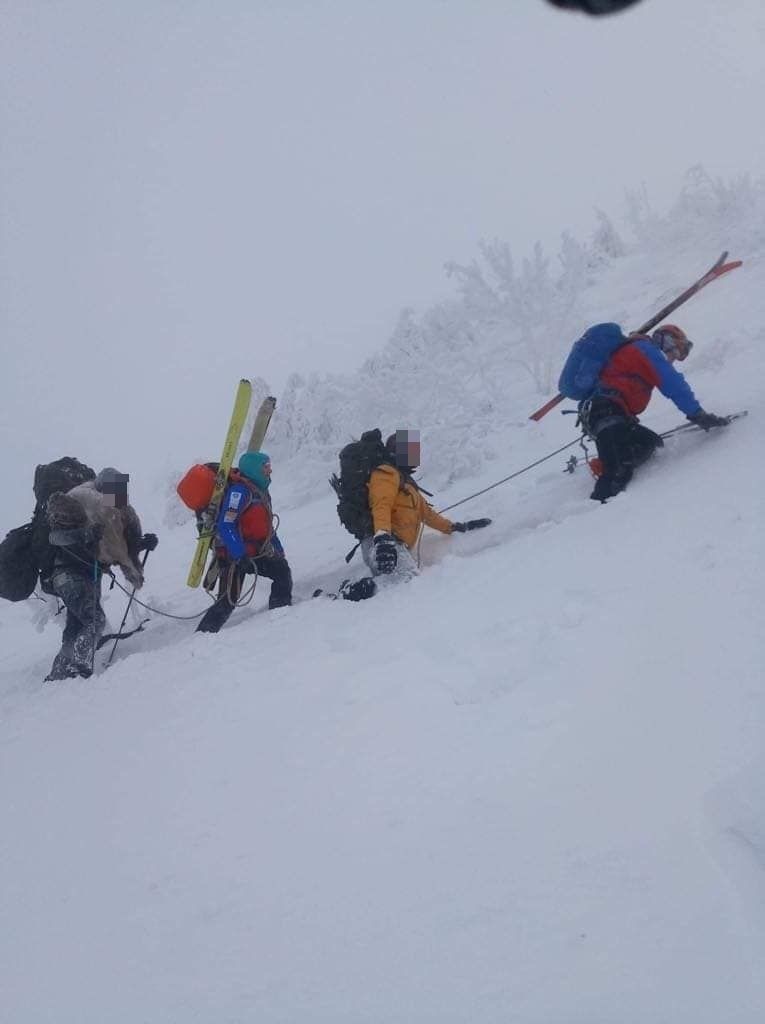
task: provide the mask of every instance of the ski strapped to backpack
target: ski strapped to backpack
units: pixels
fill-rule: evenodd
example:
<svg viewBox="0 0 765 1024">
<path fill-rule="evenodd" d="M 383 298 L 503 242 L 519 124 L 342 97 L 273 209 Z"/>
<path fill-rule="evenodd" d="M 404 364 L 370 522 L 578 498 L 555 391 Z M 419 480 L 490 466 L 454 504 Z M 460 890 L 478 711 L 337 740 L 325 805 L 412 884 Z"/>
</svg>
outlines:
<svg viewBox="0 0 765 1024">
<path fill-rule="evenodd" d="M 198 587 L 203 577 L 208 555 L 213 541 L 221 502 L 227 485 L 239 442 L 248 414 L 251 400 L 252 386 L 250 380 L 242 379 L 238 386 L 231 418 L 220 460 L 216 463 L 193 467 L 177 487 L 183 501 L 197 512 L 200 530 L 193 562 L 187 580 L 187 586 Z M 258 451 L 262 444 L 276 405 L 276 398 L 269 396 L 262 401 L 254 421 L 248 444 L 248 451 Z M 200 508 L 197 503 L 201 494 L 208 498 L 205 506 Z"/>
<path fill-rule="evenodd" d="M 254 420 L 247 448 L 247 452 L 254 452 L 259 451 L 262 445 L 269 427 L 271 419 L 276 407 L 276 398 L 272 396 L 268 396 L 262 401 Z"/>
<path fill-rule="evenodd" d="M 248 414 L 251 399 L 252 385 L 248 379 L 241 379 L 238 385 L 231 417 L 208 505 L 206 509 L 200 513 L 200 527 L 195 552 L 187 579 L 187 586 L 194 588 L 198 587 L 202 579 L 213 538 L 220 505 L 241 434 Z"/>
<path fill-rule="evenodd" d="M 331 475 L 329 482 L 338 497 L 337 512 L 342 525 L 359 541 L 374 533 L 367 486 L 372 471 L 390 459 L 379 428 L 365 431 L 359 439 L 346 445 L 339 453 L 340 473 Z M 357 548 L 358 543 L 346 557 L 349 562 Z"/>
<path fill-rule="evenodd" d="M 543 406 L 530 415 L 530 419 L 538 421 L 566 397 L 578 400 L 589 396 L 582 394 L 586 381 L 591 378 L 599 357 L 603 356 L 603 360 L 595 376 L 595 382 L 600 371 L 616 349 L 620 347 L 613 329 L 618 330 L 622 339 L 621 344 L 626 344 L 632 339 L 624 337 L 616 324 L 601 324 L 589 329 L 574 345 L 564 367 L 559 384 L 560 392 Z M 743 261 L 725 262 L 729 252 L 725 251 L 708 271 L 633 333 L 640 335 L 645 335 L 670 314 L 708 284 L 725 274 L 741 266 Z M 614 346 L 608 351 L 609 344 Z"/>
</svg>

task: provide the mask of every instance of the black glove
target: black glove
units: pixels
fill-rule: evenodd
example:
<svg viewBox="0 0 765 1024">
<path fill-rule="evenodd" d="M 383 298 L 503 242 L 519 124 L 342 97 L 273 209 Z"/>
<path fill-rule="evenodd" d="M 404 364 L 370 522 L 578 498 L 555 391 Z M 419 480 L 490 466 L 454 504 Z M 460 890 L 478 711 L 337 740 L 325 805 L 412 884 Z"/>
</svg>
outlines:
<svg viewBox="0 0 765 1024">
<path fill-rule="evenodd" d="M 158 538 L 156 534 L 152 533 L 145 533 L 142 538 L 138 550 L 150 552 L 156 549 L 158 542 Z"/>
<path fill-rule="evenodd" d="M 466 532 L 487 527 L 493 521 L 489 518 L 482 518 L 463 522 L 459 522 L 453 523 L 453 532 Z"/>
<path fill-rule="evenodd" d="M 374 536 L 374 552 L 375 562 L 377 569 L 380 574 L 390 574 L 395 570 L 397 563 L 397 548 L 393 537 L 389 533 L 381 532 Z"/>
<path fill-rule="evenodd" d="M 701 410 L 695 414 L 687 417 L 688 420 L 706 431 L 714 427 L 720 427 L 728 425 L 730 421 L 728 417 L 721 417 Z"/>
</svg>

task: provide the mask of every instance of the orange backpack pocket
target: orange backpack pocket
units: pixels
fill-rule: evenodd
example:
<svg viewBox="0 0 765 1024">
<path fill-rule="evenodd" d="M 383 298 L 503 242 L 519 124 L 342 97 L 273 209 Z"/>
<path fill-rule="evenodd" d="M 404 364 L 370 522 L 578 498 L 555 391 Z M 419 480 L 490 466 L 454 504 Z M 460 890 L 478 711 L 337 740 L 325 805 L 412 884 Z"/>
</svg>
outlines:
<svg viewBox="0 0 765 1024">
<path fill-rule="evenodd" d="M 187 507 L 196 512 L 202 512 L 210 503 L 213 493 L 216 475 L 213 469 L 203 464 L 197 464 L 190 468 L 178 484 L 176 490 L 181 500 Z"/>
</svg>

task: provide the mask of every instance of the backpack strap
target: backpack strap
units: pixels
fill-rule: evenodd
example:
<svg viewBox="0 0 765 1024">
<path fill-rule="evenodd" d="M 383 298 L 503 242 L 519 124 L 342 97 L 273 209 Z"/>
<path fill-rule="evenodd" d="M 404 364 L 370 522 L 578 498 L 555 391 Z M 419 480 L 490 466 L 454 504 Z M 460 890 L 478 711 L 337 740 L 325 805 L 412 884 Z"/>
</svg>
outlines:
<svg viewBox="0 0 765 1024">
<path fill-rule="evenodd" d="M 274 517 L 270 495 L 265 491 L 261 490 L 254 482 L 234 468 L 229 475 L 229 481 L 244 485 L 249 493 L 249 501 L 245 509 L 257 503 L 262 504 L 269 515 L 269 534 L 260 544 L 260 555 L 249 557 L 254 558 L 263 556 L 272 557 L 274 553 L 273 538 L 276 531 L 273 522 Z M 246 511 L 242 509 L 240 515 Z"/>
<path fill-rule="evenodd" d="M 415 490 L 431 498 L 433 497 L 433 494 L 420 485 L 409 472 L 396 467 L 397 468 L 401 478 L 401 482 L 400 489 L 403 490 L 406 484 L 409 484 L 415 488 Z"/>
</svg>

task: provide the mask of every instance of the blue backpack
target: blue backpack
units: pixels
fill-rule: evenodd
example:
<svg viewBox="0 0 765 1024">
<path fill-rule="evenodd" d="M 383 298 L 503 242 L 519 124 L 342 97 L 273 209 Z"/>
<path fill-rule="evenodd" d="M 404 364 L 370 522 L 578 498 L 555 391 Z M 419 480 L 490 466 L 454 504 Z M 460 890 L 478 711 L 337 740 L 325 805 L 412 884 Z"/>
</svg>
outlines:
<svg viewBox="0 0 765 1024">
<path fill-rule="evenodd" d="M 584 400 L 591 396 L 597 386 L 600 374 L 611 357 L 617 350 L 632 340 L 624 337 L 620 326 L 614 323 L 605 323 L 592 326 L 574 344 L 561 373 L 557 389 L 564 397 L 578 401 Z"/>
</svg>

